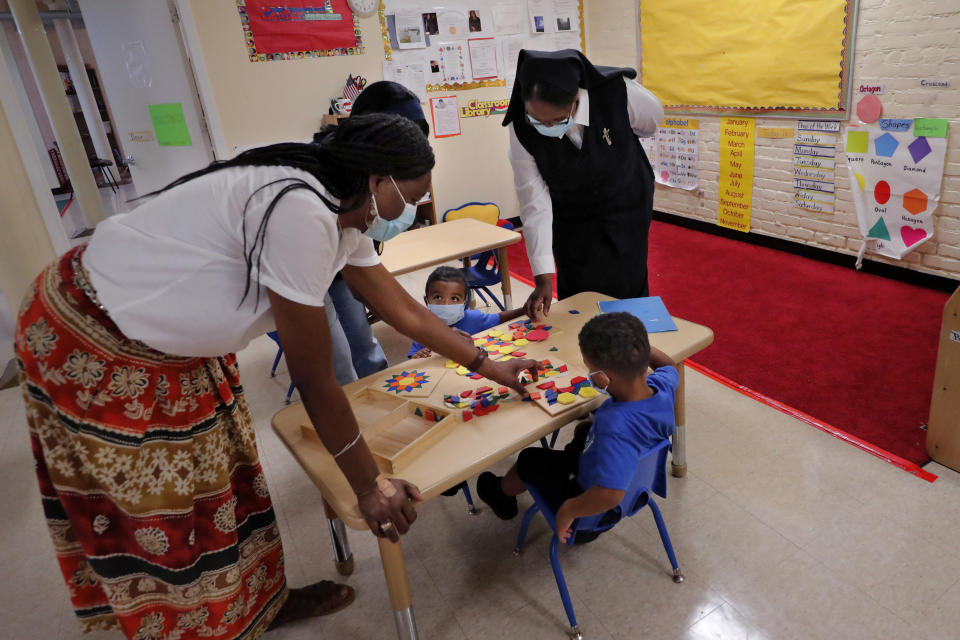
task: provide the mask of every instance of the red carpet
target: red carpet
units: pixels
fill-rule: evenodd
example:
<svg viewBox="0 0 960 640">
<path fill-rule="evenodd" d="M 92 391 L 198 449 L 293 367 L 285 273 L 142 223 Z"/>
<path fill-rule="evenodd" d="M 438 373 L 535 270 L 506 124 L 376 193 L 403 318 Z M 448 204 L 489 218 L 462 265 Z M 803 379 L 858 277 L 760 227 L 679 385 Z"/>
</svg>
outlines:
<svg viewBox="0 0 960 640">
<path fill-rule="evenodd" d="M 927 422 L 941 317 L 948 294 L 656 221 L 651 228 L 649 263 L 651 295 L 660 295 L 672 314 L 711 327 L 716 335 L 714 344 L 696 356 L 693 360 L 734 381 L 916 464 L 928 462 L 921 425 Z M 522 242 L 510 247 L 511 272 L 523 278 L 531 278 Z"/>
</svg>

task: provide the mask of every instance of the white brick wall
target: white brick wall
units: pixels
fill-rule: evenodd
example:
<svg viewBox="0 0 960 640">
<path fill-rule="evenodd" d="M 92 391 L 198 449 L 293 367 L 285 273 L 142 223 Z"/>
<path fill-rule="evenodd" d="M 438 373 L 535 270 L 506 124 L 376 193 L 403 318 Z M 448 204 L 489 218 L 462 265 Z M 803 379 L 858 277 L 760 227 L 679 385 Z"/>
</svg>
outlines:
<svg viewBox="0 0 960 640">
<path fill-rule="evenodd" d="M 947 160 L 939 205 L 934 214 L 935 236 L 900 261 L 868 254 L 868 259 L 886 262 L 918 271 L 960 279 L 960 0 L 861 0 L 853 67 L 853 85 L 883 83 L 884 117 L 936 117 L 950 119 Z M 835 214 L 817 214 L 793 206 L 792 165 L 792 139 L 756 139 L 752 209 L 752 232 L 783 238 L 855 256 L 862 243 L 854 211 L 841 135 L 837 155 L 837 194 Z M 597 64 L 638 65 L 637 0 L 584 0 L 588 57 Z M 655 206 L 658 210 L 715 223 L 717 212 L 717 184 L 719 172 L 719 117 L 699 116 L 699 189 L 691 192 L 657 185 Z M 757 118 L 757 126 L 793 126 L 794 120 Z M 921 87 L 920 80 L 943 79 L 951 84 L 946 88 Z"/>
</svg>

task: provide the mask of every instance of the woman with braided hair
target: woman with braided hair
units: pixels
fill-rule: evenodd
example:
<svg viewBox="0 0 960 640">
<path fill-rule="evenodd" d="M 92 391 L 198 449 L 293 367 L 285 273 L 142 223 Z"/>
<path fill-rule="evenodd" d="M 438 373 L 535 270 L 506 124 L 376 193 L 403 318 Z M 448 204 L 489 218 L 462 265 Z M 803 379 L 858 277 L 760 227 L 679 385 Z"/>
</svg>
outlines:
<svg viewBox="0 0 960 640">
<path fill-rule="evenodd" d="M 284 345 L 290 373 L 322 442 L 335 458 L 357 496 L 359 508 L 375 535 L 397 539 L 417 518 L 412 502 L 422 499 L 416 487 L 402 480 L 380 477 L 343 392 L 334 377 L 323 297 L 338 270 L 386 321 L 405 334 L 501 384 L 521 390 L 516 375 L 534 361 L 493 362 L 408 295 L 378 261 L 371 239 L 384 241 L 410 224 L 415 203 L 427 189 L 435 156 L 415 123 L 394 114 L 351 117 L 310 144 L 285 143 L 254 149 L 181 177 L 130 213 L 115 216 L 98 225 L 89 244 L 76 247 L 45 269 L 29 289 L 18 317 L 16 347 L 30 433 L 45 514 L 74 608 L 85 630 L 119 627 L 128 639 L 255 638 L 272 625 L 338 610 L 354 599 L 351 589 L 325 581 L 302 589 L 287 589 L 276 519 L 259 462 L 251 416 L 242 391 L 234 353 L 255 337 L 276 328 Z"/>
</svg>

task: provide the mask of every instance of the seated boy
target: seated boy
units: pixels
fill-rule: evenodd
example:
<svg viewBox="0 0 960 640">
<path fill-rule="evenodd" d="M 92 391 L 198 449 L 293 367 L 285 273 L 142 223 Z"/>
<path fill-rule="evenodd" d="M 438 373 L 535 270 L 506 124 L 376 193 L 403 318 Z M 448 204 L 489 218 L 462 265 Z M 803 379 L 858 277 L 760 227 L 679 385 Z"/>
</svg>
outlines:
<svg viewBox="0 0 960 640">
<path fill-rule="evenodd" d="M 608 512 L 620 503 L 644 452 L 674 432 L 674 395 L 680 380 L 674 361 L 660 350 L 650 346 L 643 322 L 628 313 L 617 312 L 597 316 L 586 322 L 579 335 L 579 344 L 583 361 L 590 372 L 588 376 L 595 387 L 610 394 L 611 398 L 594 412 L 592 425 L 587 421 L 577 426 L 574 438 L 562 451 L 534 447 L 522 450 L 516 463 L 502 479 L 488 471 L 480 475 L 477 482 L 477 493 L 501 519 L 512 519 L 518 512 L 517 495 L 525 491 L 525 483 L 535 487 L 556 512 L 557 533 L 565 543 L 573 532 L 571 527 L 575 518 Z M 597 536 L 580 533 L 576 542 L 587 542 Z M 648 376 L 648 365 L 654 369 Z"/>
<path fill-rule="evenodd" d="M 523 309 L 509 310 L 496 314 L 485 313 L 478 310 L 466 308 L 466 302 L 468 286 L 463 273 L 458 269 L 446 266 L 440 266 L 429 275 L 426 285 L 424 301 L 429 310 L 450 326 L 468 335 L 489 329 L 501 323 L 520 317 L 525 314 Z M 426 358 L 432 355 L 429 350 L 414 340 L 408 354 L 408 358 Z"/>
</svg>

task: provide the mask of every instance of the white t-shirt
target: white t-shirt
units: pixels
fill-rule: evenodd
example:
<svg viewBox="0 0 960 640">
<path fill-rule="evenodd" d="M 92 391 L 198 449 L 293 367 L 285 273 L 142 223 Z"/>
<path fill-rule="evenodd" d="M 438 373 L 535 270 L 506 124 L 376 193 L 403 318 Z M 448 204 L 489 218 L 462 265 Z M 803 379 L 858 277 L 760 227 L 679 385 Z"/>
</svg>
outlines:
<svg viewBox="0 0 960 640">
<path fill-rule="evenodd" d="M 241 305 L 247 273 L 244 248 L 244 208 L 246 204 L 246 251 L 250 252 L 268 204 L 284 186 L 294 183 L 289 178 L 300 179 L 327 196 L 325 188 L 308 173 L 287 167 L 244 167 L 223 169 L 191 181 L 151 199 L 129 213 L 114 216 L 99 224 L 82 258 L 101 303 L 124 334 L 162 352 L 183 356 L 218 356 L 243 349 L 251 339 L 276 328 L 266 288 L 290 300 L 310 306 L 320 306 L 335 274 L 346 264 L 364 267 L 379 264 L 372 242 L 355 229 L 337 230 L 336 217 L 311 190 L 299 189 L 286 193 L 278 202 L 268 222 L 258 273 L 258 254 L 254 253 L 250 290 Z M 259 188 L 277 180 L 281 181 L 250 196 Z"/>
</svg>

